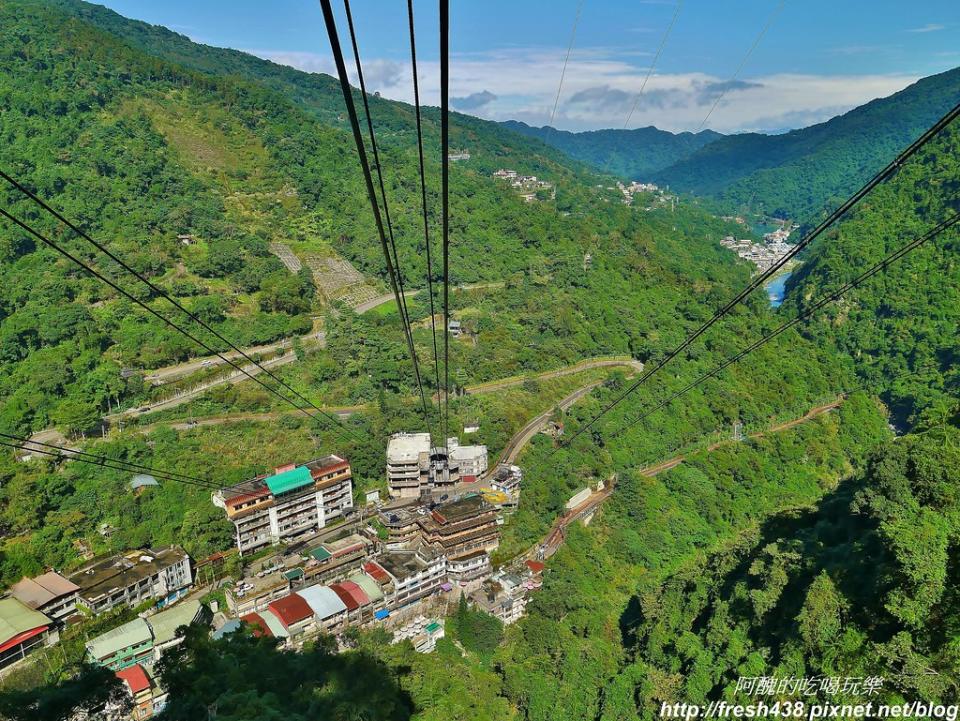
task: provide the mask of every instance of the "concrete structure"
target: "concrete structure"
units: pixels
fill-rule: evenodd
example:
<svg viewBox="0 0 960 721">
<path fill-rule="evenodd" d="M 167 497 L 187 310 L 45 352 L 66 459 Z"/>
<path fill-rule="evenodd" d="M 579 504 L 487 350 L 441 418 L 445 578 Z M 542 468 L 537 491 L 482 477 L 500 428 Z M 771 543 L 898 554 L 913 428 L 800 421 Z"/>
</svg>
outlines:
<svg viewBox="0 0 960 721">
<path fill-rule="evenodd" d="M 429 433 L 396 433 L 389 438 L 387 449 L 387 464 L 386 469 L 390 496 L 396 498 L 418 498 L 422 487 L 428 485 L 431 446 Z"/>
<path fill-rule="evenodd" d="M 388 535 L 384 545 L 389 549 L 394 549 L 407 547 L 416 542 L 420 535 L 421 529 L 419 523 L 420 518 L 427 510 L 409 505 L 408 507 L 386 507 L 381 509 L 379 513 L 379 519 L 382 525 L 386 528 Z"/>
<path fill-rule="evenodd" d="M 436 642 L 445 636 L 444 625 L 442 619 L 428 619 L 421 614 L 394 632 L 391 643 L 395 644 L 409 639 L 417 653 L 429 653 L 435 650 Z"/>
<path fill-rule="evenodd" d="M 61 623 L 67 618 L 75 613 L 79 586 L 57 573 L 51 571 L 32 579 L 24 578 L 12 587 L 10 592 L 13 597 L 19 600 L 31 609 L 38 611 Z"/>
<path fill-rule="evenodd" d="M 522 471 L 518 466 L 514 465 L 501 464 L 496 469 L 491 480 L 491 485 L 493 489 L 507 494 L 514 495 L 519 493 L 520 487 L 522 480 Z"/>
<path fill-rule="evenodd" d="M 447 560 L 447 574 L 451 581 L 458 581 L 462 583 L 489 575 L 491 568 L 489 555 L 484 549 L 479 549 Z"/>
<path fill-rule="evenodd" d="M 45 645 L 51 645 L 59 639 L 54 627 L 53 619 L 31 608 L 16 598 L 0 599 L 0 669 L 13 665 L 24 658 L 30 653 Z"/>
<path fill-rule="evenodd" d="M 178 545 L 163 548 L 136 551 L 92 561 L 70 575 L 68 580 L 79 587 L 76 601 L 77 606 L 97 615 L 120 605 L 136 605 L 147 600 L 157 600 L 160 606 L 172 603 L 185 595 L 192 584 L 192 575 L 189 556 Z"/>
<path fill-rule="evenodd" d="M 447 438 L 447 446 L 431 447 L 429 433 L 396 433 L 388 441 L 386 469 L 390 496 L 396 499 L 414 499 L 429 491 L 440 491 L 451 489 L 462 481 L 473 482 L 487 471 L 488 456 L 486 447 L 481 445 L 461 446 L 456 438 Z"/>
<path fill-rule="evenodd" d="M 438 506 L 419 519 L 424 541 L 429 544 L 437 544 L 444 554 L 451 559 L 479 549 L 489 552 L 496 549 L 499 544 L 499 528 L 496 510 L 479 496 L 469 496 L 453 502 Z"/>
<path fill-rule="evenodd" d="M 138 664 L 116 672 L 116 676 L 124 682 L 124 686 L 133 701 L 130 716 L 134 721 L 140 721 L 151 718 L 159 713 L 165 708 L 168 697 L 168 693 L 160 687 L 155 678 L 148 669 Z"/>
<path fill-rule="evenodd" d="M 451 461 L 459 467 L 461 482 L 474 482 L 486 472 L 488 467 L 488 454 L 486 445 L 471 445 L 461 446 L 456 438 L 449 438 L 448 442 L 449 456 Z"/>
<path fill-rule="evenodd" d="M 353 508 L 352 475 L 349 463 L 339 456 L 329 455 L 300 466 L 290 465 L 276 469 L 273 474 L 260 476 L 232 487 L 219 490 L 213 496 L 213 503 L 223 509 L 235 528 L 235 541 L 241 554 L 322 528 L 333 519 L 340 517 L 349 509 Z"/>
<path fill-rule="evenodd" d="M 86 647 L 87 658 L 92 662 L 116 671 L 136 665 L 153 662 L 153 638 L 150 627 L 144 619 L 137 618 L 87 642 Z"/>
<path fill-rule="evenodd" d="M 89 641 L 86 645 L 87 660 L 118 672 L 136 665 L 151 665 L 160 659 L 164 652 L 182 642 L 182 637 L 178 636 L 179 628 L 204 620 L 206 612 L 198 600 L 192 600 L 144 618 L 137 618 Z"/>
<path fill-rule="evenodd" d="M 417 549 L 392 551 L 383 554 L 367 564 L 371 567 L 367 572 L 378 584 L 384 592 L 387 607 L 392 609 L 401 607 L 436 592 L 446 580 L 447 559 L 439 550 L 420 545 Z"/>
<path fill-rule="evenodd" d="M 589 498 L 592 493 L 590 487 L 582 488 L 570 498 L 565 505 L 566 510 L 572 510 Z"/>
</svg>

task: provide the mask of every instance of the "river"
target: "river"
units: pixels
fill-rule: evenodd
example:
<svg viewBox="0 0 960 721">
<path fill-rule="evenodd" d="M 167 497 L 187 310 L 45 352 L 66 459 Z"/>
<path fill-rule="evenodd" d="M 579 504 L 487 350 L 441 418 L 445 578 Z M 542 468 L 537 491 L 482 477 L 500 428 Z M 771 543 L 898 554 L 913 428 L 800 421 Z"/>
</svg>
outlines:
<svg viewBox="0 0 960 721">
<path fill-rule="evenodd" d="M 771 308 L 779 308 L 784 300 L 786 283 L 794 271 L 792 269 L 776 276 L 765 285 L 764 288 L 768 295 Z"/>
</svg>

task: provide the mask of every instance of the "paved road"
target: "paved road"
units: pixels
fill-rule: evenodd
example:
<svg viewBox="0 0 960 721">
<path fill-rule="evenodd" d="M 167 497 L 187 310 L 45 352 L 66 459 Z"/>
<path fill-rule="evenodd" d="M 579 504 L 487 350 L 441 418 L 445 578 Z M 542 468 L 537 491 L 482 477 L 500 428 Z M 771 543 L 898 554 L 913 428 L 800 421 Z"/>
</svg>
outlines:
<svg viewBox="0 0 960 721">
<path fill-rule="evenodd" d="M 573 509 L 557 518 L 544 541 L 527 551 L 521 559 L 548 558 L 555 553 L 564 540 L 566 528 L 572 523 L 593 513 L 608 498 L 615 488 L 615 482 L 611 481 L 604 490 L 593 493 L 589 498 Z M 764 431 L 750 434 L 749 438 L 760 438 L 767 434 L 778 432 L 792 428 L 838 407 L 844 402 L 844 398 L 839 398 L 834 401 L 813 408 L 801 417 L 775 425 Z M 643 469 L 639 473 L 651 477 L 680 465 L 687 456 L 679 455 Z M 705 448 L 708 453 L 720 447 L 736 442 L 731 439 L 713 444 Z"/>
<path fill-rule="evenodd" d="M 363 314 L 376 307 L 394 301 L 394 295 L 392 292 L 383 294 L 367 301 L 361 303 L 354 307 L 354 312 L 358 314 Z M 495 282 L 470 284 L 455 287 L 454 290 L 461 291 L 466 291 L 480 289 L 499 288 L 506 284 L 502 281 Z M 422 289 L 412 289 L 404 292 L 404 298 L 410 298 L 415 296 L 422 292 Z"/>
<path fill-rule="evenodd" d="M 182 377 L 187 376 L 202 370 L 228 364 L 226 359 L 233 361 L 242 359 L 242 355 L 235 351 L 222 353 L 223 357 L 215 355 L 197 358 L 186 362 L 165 367 L 148 372 L 144 377 L 145 382 L 155 385 L 161 385 Z M 287 338 L 274 343 L 242 349 L 246 355 L 252 357 L 287 349 L 292 346 L 292 339 Z M 309 333 L 300 337 L 300 341 L 306 344 L 317 344 L 320 348 L 325 347 L 326 339 L 324 332 L 314 330 Z"/>
<path fill-rule="evenodd" d="M 175 396 L 146 404 L 139 407 L 104 416 L 104 420 L 111 422 L 121 419 L 126 419 L 176 407 L 187 402 L 213 388 L 222 385 L 239 383 L 262 373 L 264 369 L 273 369 L 296 361 L 296 353 L 289 352 L 284 355 L 264 361 L 258 365 L 248 364 L 241 366 L 246 373 L 242 373 L 238 370 L 234 370 L 227 375 L 216 378 L 179 393 Z"/>
</svg>

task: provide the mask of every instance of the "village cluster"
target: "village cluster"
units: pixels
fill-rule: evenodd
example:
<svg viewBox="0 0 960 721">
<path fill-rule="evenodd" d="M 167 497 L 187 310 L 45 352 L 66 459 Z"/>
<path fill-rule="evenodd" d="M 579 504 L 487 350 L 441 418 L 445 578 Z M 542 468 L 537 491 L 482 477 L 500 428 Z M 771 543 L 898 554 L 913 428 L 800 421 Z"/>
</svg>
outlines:
<svg viewBox="0 0 960 721">
<path fill-rule="evenodd" d="M 766 271 L 785 256 L 794 247 L 788 241 L 791 232 L 800 226 L 794 224 L 789 226 L 785 223 L 783 226 L 771 232 L 764 234 L 762 243 L 756 243 L 749 239 L 736 239 L 732 236 L 726 236 L 720 242 L 722 246 L 736 252 L 738 256 L 755 264 L 759 272 Z"/>
<path fill-rule="evenodd" d="M 132 719 L 146 719 L 162 710 L 167 698 L 152 669 L 165 651 L 183 641 L 179 627 L 204 623 L 217 638 L 248 624 L 256 634 L 275 638 L 283 646 L 295 649 L 320 632 L 338 637 L 349 627 L 381 625 L 393 634 L 394 643 L 408 638 L 418 652 L 431 652 L 444 633 L 444 616 L 461 595 L 508 625 L 522 616 L 530 592 L 540 587 L 544 565 L 537 560 L 522 560 L 494 572 L 489 554 L 498 547 L 504 517 L 517 507 L 523 475 L 517 466 L 502 464 L 490 469 L 485 445 L 461 445 L 455 437 L 436 447 L 427 433 L 397 433 L 388 440 L 386 473 L 389 498 L 381 500 L 379 491 L 367 492 L 364 506 L 355 505 L 352 471 L 348 460 L 334 454 L 285 467 L 215 492 L 211 499 L 233 525 L 235 547 L 195 563 L 180 546 L 136 551 L 94 559 L 65 576 L 53 570 L 15 584 L 0 601 L 0 674 L 22 661 L 36 650 L 58 642 L 60 630 L 119 607 L 150 608 L 132 620 L 86 641 L 87 661 L 112 669 L 123 681 L 133 702 Z M 231 583 L 225 567 L 232 556 L 241 559 L 245 577 Z M 225 606 L 209 596 L 222 588 Z"/>
<path fill-rule="evenodd" d="M 538 200 L 538 193 L 550 191 L 550 199 L 555 199 L 556 191 L 552 183 L 539 179 L 535 176 L 519 175 L 516 170 L 506 169 L 499 169 L 492 174 L 495 179 L 507 182 L 510 186 L 518 191 L 521 198 L 527 202 L 533 202 Z"/>
</svg>

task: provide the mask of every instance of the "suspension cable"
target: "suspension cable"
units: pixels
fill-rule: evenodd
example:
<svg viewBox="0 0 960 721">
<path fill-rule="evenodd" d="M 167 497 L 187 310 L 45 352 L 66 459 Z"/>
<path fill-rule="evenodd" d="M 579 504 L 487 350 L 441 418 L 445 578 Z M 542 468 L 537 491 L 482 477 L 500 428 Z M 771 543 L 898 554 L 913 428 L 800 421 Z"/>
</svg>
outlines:
<svg viewBox="0 0 960 721">
<path fill-rule="evenodd" d="M 550 121 L 549 125 L 552 127 L 557 110 L 569 59 L 574 45 L 577 29 L 583 8 L 584 0 L 579 0 L 571 32 L 570 39 L 562 68 L 554 105 L 550 117 Z"/>
<path fill-rule="evenodd" d="M 440 0 L 439 7 L 440 42 L 441 110 L 441 162 L 442 226 L 443 278 L 444 361 L 444 447 L 449 436 L 449 339 L 450 335 L 449 322 L 449 0 Z"/>
<path fill-rule="evenodd" d="M 683 0 L 678 0 L 675 9 L 673 16 L 668 26 L 661 39 L 660 44 L 653 60 L 648 68 L 647 73 L 642 83 L 638 93 L 623 125 L 623 129 L 626 130 L 633 115 L 636 110 L 645 90 L 647 84 L 658 62 L 663 50 L 682 9 Z"/>
<path fill-rule="evenodd" d="M 0 214 L 95 277 L 201 347 L 220 358 L 234 368 L 272 393 L 312 419 L 318 417 L 306 409 L 294 403 L 275 389 L 221 353 L 215 350 L 198 338 L 124 289 L 90 265 L 72 254 L 64 248 L 21 220 L 12 215 L 1 207 Z M 333 429 L 346 438 L 345 428 L 337 422 Z M 335 419 L 321 409 L 320 413 L 334 421 Z M 358 439 L 350 433 L 349 438 Z M 254 365 L 264 370 L 258 363 Z"/>
<path fill-rule="evenodd" d="M 723 98 L 726 94 L 729 88 L 738 77 L 752 54 L 763 38 L 776 18 L 784 7 L 785 0 L 780 0 L 778 5 L 771 14 L 738 66 L 734 73 L 728 81 L 726 86 L 718 95 L 713 104 L 698 127 L 696 132 L 701 131 Z"/>
<path fill-rule="evenodd" d="M 433 345 L 435 382 L 438 393 L 438 408 L 440 405 L 440 389 L 439 356 L 436 326 L 436 316 L 433 285 L 433 276 L 432 259 L 427 202 L 427 197 L 422 129 L 416 49 L 415 30 L 413 7 L 413 0 L 407 0 L 409 27 L 414 98 L 417 138 L 424 237 L 426 249 L 427 271 L 427 280 L 429 299 L 431 328 Z"/>
<path fill-rule="evenodd" d="M 384 182 L 381 162 L 377 143 L 362 69 L 362 65 L 349 0 L 343 0 L 355 62 L 368 132 L 370 140 L 387 229 L 397 278 L 397 285 L 399 289 L 399 299 L 398 310 L 400 314 L 406 340 L 413 364 L 416 384 L 419 392 L 424 418 L 428 433 L 432 436 L 430 415 L 419 367 L 419 362 L 414 342 L 404 287 L 403 278 Z"/>
<path fill-rule="evenodd" d="M 712 317 L 693 332 L 679 345 L 667 353 L 663 360 L 644 372 L 626 390 L 605 406 L 586 424 L 556 449 L 568 445 L 593 425 L 677 356 L 740 303 L 754 290 L 765 282 L 839 219 L 844 216 L 878 185 L 892 176 L 914 155 L 960 115 L 960 104 L 957 104 L 922 134 L 837 208 L 814 229 L 769 268 L 756 276 L 737 295 L 716 311 Z"/>
<path fill-rule="evenodd" d="M 85 458 L 72 449 L 64 449 L 60 451 L 51 451 L 28 447 L 27 445 L 0 440 L 0 446 L 27 451 L 31 453 L 37 453 L 59 459 L 67 459 L 98 466 L 110 468 L 114 470 L 129 472 L 131 468 L 118 465 L 121 463 L 105 457 L 94 456 L 93 458 Z M 209 490 L 219 490 L 221 486 L 211 483 L 200 483 L 168 475 L 162 472 L 155 471 L 150 473 L 156 478 L 167 481 L 200 487 Z"/>
<path fill-rule="evenodd" d="M 341 47 L 335 18 L 330 0 L 320 0 L 326 28 L 340 83 L 366 187 L 394 296 L 399 310 L 403 308 L 399 287 L 373 180 L 356 109 Z M 410 348 L 412 360 L 419 380 L 418 366 L 415 351 Z"/>
<path fill-rule="evenodd" d="M 340 429 L 355 440 L 361 440 L 346 428 L 340 420 L 324 411 L 268 369 L 263 366 L 171 296 L 108 249 L 7 173 L 0 168 L 0 176 L 18 191 L 119 265 L 123 269 L 143 283 L 154 293 L 163 298 L 188 317 L 270 377 Z M 217 351 L 191 337 L 196 342 L 204 348 L 242 371 L 240 367 L 231 362 Z M 288 398 L 275 391 L 270 391 L 298 410 L 303 410 Z M 172 327 L 186 335 L 179 327 L 171 323 Z M 55 247 L 48 240 L 40 238 L 47 244 Z M 244 372 L 248 377 L 253 378 L 250 374 Z M 18 223 L 13 217 L 7 216 Z M 260 384 L 269 389 L 264 383 Z M 75 262 L 79 262 L 68 255 Z"/>
<path fill-rule="evenodd" d="M 792 319 L 782 324 L 741 351 L 671 395 L 649 410 L 619 428 L 611 437 L 617 438 L 637 423 L 671 404 L 675 400 L 739 361 L 766 343 L 807 319 L 819 310 L 842 297 L 846 293 L 899 260 L 909 253 L 957 224 L 960 220 L 960 214 L 954 213 L 948 218 L 942 221 L 922 235 L 887 256 L 856 277 L 822 299 Z"/>
<path fill-rule="evenodd" d="M 218 487 L 210 481 L 190 475 L 176 472 L 159 470 L 135 462 L 106 458 L 112 462 L 123 464 L 130 467 L 134 470 L 155 474 L 159 473 L 169 477 L 176 477 L 187 482 L 207 485 L 211 487 Z M 59 451 L 64 455 L 76 455 L 85 456 L 97 459 L 102 459 L 106 457 L 50 443 L 38 441 L 10 434 L 0 432 L 0 438 L 5 438 L 9 440 L 41 446 Z"/>
</svg>

